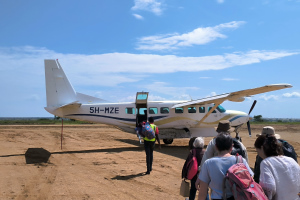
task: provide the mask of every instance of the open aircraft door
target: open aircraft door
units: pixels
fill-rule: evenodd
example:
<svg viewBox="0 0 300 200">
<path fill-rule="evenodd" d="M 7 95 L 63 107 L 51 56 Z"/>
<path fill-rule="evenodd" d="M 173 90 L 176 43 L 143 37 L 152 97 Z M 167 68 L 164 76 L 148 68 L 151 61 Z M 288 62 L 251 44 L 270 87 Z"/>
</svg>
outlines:
<svg viewBox="0 0 300 200">
<path fill-rule="evenodd" d="M 147 122 L 147 104 L 148 96 L 148 92 L 137 92 L 136 97 L 136 107 L 137 111 L 136 120 L 136 125 L 141 122 L 146 120 Z"/>
</svg>

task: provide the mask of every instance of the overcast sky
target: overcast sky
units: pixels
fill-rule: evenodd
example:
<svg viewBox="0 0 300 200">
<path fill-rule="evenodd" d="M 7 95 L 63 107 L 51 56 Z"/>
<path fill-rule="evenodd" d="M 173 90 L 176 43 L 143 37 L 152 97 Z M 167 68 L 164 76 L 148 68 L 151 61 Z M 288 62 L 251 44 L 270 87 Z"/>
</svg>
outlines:
<svg viewBox="0 0 300 200">
<path fill-rule="evenodd" d="M 70 1 L 46 0 L 40 1 L 0 0 L 0 91 L 1 95 L 0 106 L 0 117 L 52 117 L 44 109 L 46 101 L 44 70 L 44 59 L 58 59 L 76 91 L 114 102 L 134 101 L 137 91 L 149 91 L 150 100 L 186 100 L 202 98 L 213 95 L 253 88 L 270 84 L 289 83 L 293 88 L 257 95 L 246 99 L 243 103 L 224 102 L 222 106 L 229 110 L 237 110 L 248 112 L 254 100 L 258 101 L 251 114 L 267 117 L 300 118 L 299 101 L 300 103 L 300 71 L 299 67 L 300 53 L 300 0 L 257 0 L 253 1 L 225 0 L 203 0 L 193 1 L 171 0 L 106 0 Z"/>
</svg>

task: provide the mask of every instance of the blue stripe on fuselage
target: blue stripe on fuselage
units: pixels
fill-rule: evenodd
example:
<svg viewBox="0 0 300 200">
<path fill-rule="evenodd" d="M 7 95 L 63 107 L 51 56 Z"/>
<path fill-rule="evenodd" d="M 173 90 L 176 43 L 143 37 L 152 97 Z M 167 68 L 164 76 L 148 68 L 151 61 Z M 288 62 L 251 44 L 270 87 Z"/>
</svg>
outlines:
<svg viewBox="0 0 300 200">
<path fill-rule="evenodd" d="M 246 117 L 242 115 L 238 115 L 240 116 L 235 116 L 235 117 L 229 120 L 231 122 L 241 117 Z"/>
<path fill-rule="evenodd" d="M 113 119 L 123 121 L 135 122 L 136 120 L 136 118 L 132 119 L 127 118 L 123 118 L 108 116 L 101 115 L 89 114 L 70 114 L 65 116 L 85 116 L 96 117 L 100 117 Z M 165 117 L 167 116 L 157 116 L 152 118 L 154 118 L 154 120 L 157 120 Z"/>
</svg>

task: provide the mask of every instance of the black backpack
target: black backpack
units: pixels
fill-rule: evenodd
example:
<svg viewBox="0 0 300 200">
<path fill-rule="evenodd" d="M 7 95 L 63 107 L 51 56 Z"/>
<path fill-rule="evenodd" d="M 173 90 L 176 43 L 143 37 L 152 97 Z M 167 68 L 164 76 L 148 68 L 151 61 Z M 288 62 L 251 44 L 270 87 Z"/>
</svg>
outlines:
<svg viewBox="0 0 300 200">
<path fill-rule="evenodd" d="M 232 150 L 231 155 L 235 155 L 234 156 L 238 153 L 240 155 L 244 158 L 245 158 L 245 151 L 243 149 L 241 144 L 237 139 L 233 138 L 233 146 Z"/>
<path fill-rule="evenodd" d="M 292 145 L 290 145 L 287 141 L 280 139 L 278 139 L 282 144 L 283 151 L 284 155 L 292 158 L 297 162 L 297 155 Z"/>
</svg>

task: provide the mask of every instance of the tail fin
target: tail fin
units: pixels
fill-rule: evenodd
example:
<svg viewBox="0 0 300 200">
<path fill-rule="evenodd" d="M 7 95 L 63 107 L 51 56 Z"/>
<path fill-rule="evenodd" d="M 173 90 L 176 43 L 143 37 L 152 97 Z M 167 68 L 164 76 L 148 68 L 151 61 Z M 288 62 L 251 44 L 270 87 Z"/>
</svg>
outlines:
<svg viewBox="0 0 300 200">
<path fill-rule="evenodd" d="M 73 105 L 79 106 L 83 103 L 88 104 L 94 103 L 107 102 L 105 100 L 76 92 L 69 81 L 62 68 L 57 60 L 52 60 L 44 59 L 45 65 L 45 72 L 46 86 L 47 106 L 45 109 L 52 114 L 51 110 L 68 106 L 75 106 Z"/>
<path fill-rule="evenodd" d="M 45 60 L 45 71 L 46 85 L 47 107 L 59 107 L 66 104 L 76 101 L 76 93 L 60 65 L 58 61 L 54 60 Z"/>
</svg>

